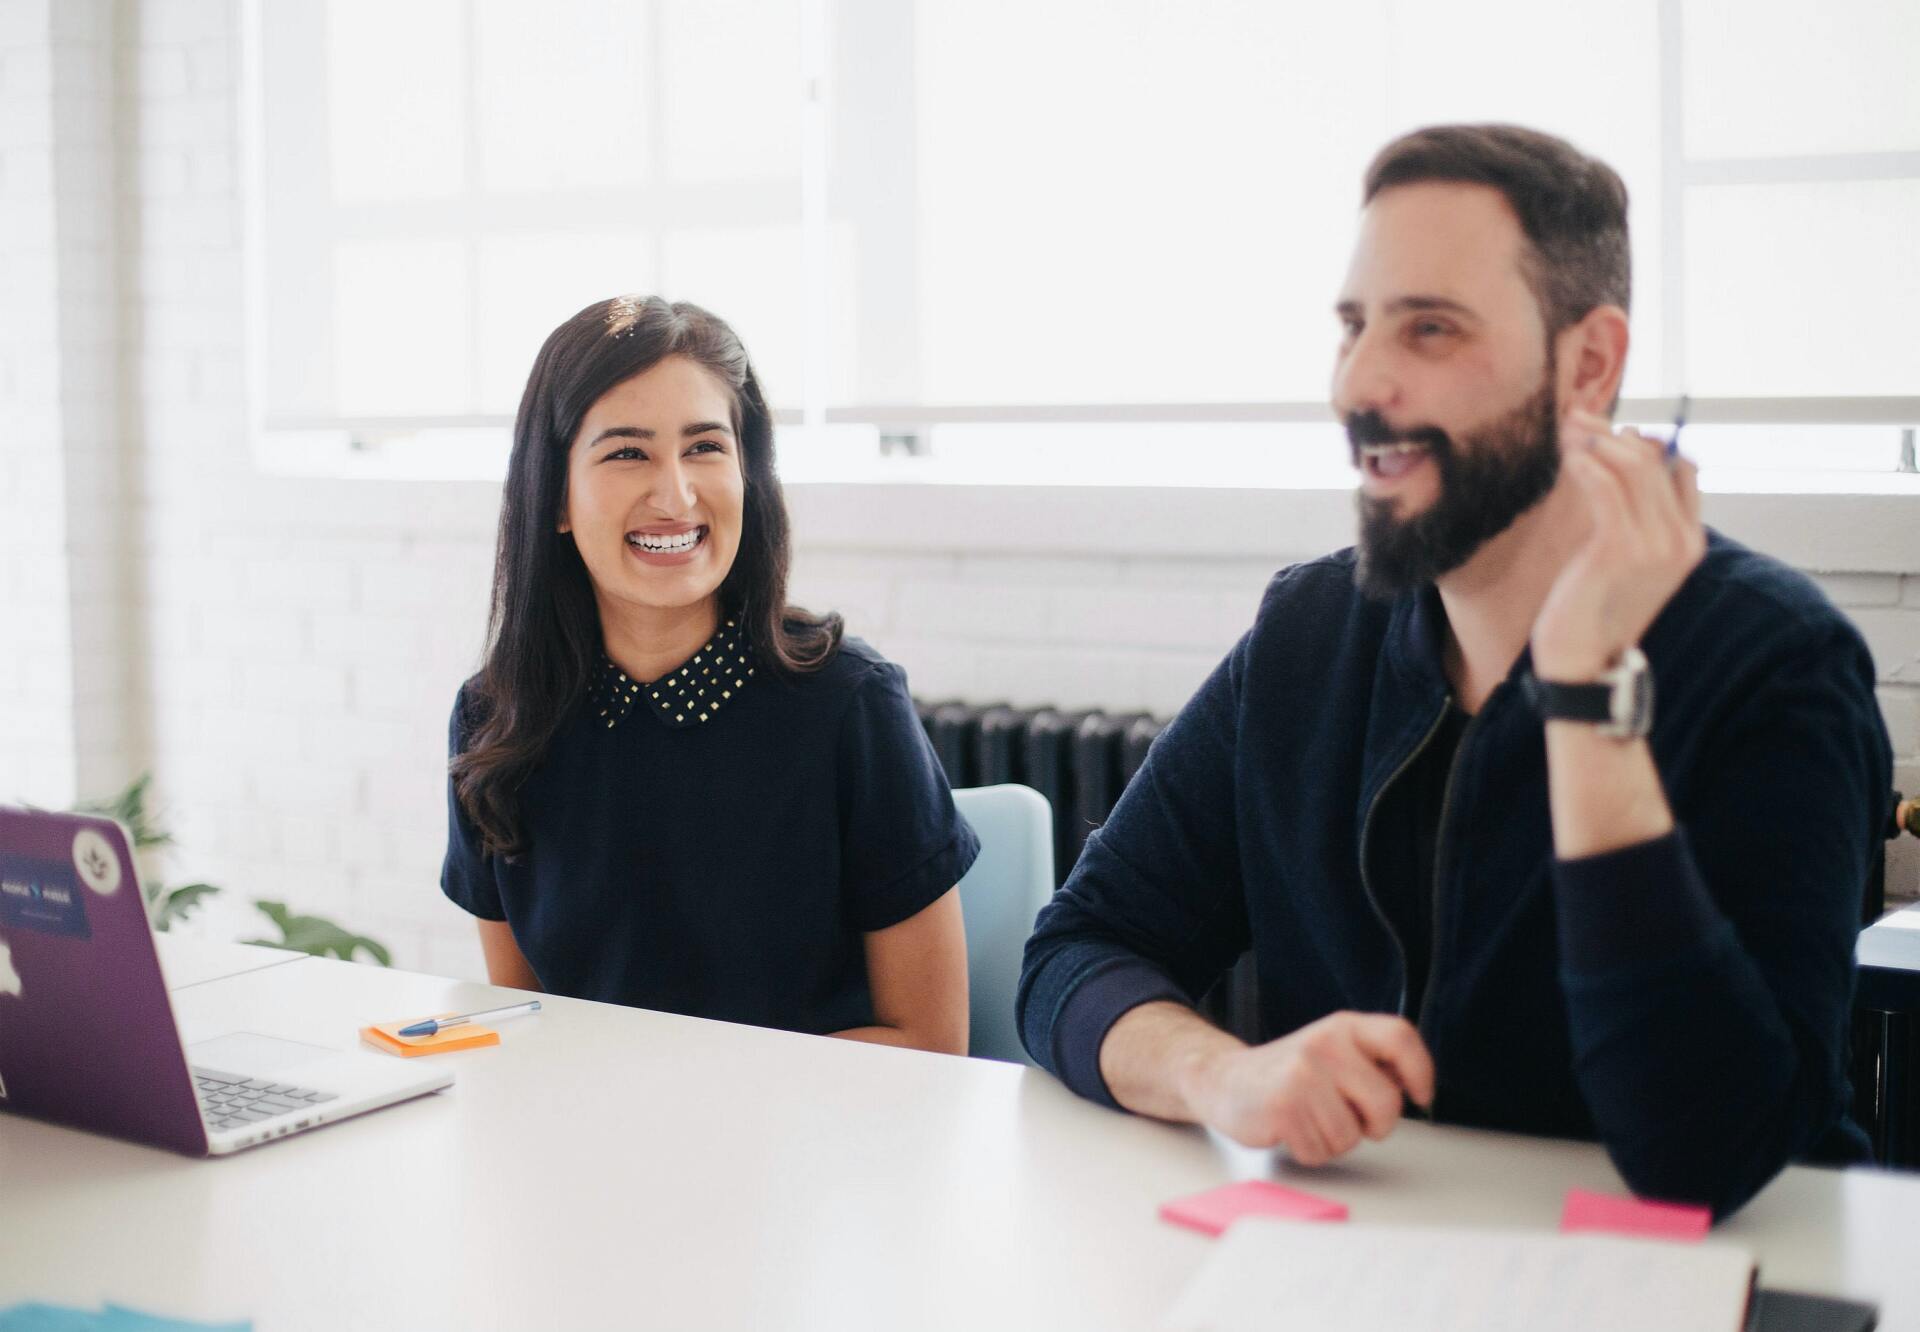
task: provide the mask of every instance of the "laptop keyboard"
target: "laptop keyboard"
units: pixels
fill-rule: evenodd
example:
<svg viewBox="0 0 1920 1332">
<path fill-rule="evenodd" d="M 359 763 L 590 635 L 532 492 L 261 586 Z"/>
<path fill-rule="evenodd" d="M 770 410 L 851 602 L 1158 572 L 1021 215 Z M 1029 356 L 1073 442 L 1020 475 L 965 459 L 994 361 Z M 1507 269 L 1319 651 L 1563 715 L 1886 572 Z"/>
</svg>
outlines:
<svg viewBox="0 0 1920 1332">
<path fill-rule="evenodd" d="M 259 1079 L 248 1079 L 196 1067 L 193 1071 L 200 1105 L 210 1127 L 221 1130 L 244 1127 L 292 1110 L 311 1108 L 338 1098 L 335 1094 Z"/>
</svg>

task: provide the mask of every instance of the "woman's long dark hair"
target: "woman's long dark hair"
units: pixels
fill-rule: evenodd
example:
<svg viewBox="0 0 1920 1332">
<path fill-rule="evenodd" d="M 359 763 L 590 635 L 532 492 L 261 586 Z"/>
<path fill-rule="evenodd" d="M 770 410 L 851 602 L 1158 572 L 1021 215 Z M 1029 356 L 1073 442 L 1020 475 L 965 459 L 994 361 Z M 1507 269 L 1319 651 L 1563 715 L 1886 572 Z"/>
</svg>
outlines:
<svg viewBox="0 0 1920 1332">
<path fill-rule="evenodd" d="M 518 410 L 499 523 L 485 662 L 466 687 L 465 744 L 449 768 L 459 801 L 480 832 L 486 853 L 513 857 L 526 849 L 518 789 L 540 761 L 569 707 L 582 695 L 602 650 L 602 632 L 590 578 L 572 537 L 555 531 L 563 514 L 570 447 L 587 411 L 605 392 L 675 354 L 691 358 L 729 386 L 744 478 L 743 528 L 735 560 L 719 590 L 721 612 L 740 621 L 762 661 L 776 670 L 795 674 L 820 668 L 837 650 L 842 628 L 838 615 L 816 617 L 785 602 L 790 558 L 789 521 L 774 465 L 772 422 L 763 394 L 739 339 L 725 322 L 693 304 L 623 296 L 590 305 L 558 327 L 539 351 Z"/>
</svg>

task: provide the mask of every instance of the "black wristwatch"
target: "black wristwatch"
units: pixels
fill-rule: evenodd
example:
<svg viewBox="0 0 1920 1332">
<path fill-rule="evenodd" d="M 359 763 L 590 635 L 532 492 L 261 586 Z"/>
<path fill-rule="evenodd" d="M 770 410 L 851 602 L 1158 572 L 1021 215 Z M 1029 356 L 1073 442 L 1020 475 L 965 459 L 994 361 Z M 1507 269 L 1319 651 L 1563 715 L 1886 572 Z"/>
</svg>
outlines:
<svg viewBox="0 0 1920 1332">
<path fill-rule="evenodd" d="M 1648 660 L 1637 647 L 1627 647 L 1615 666 L 1602 673 L 1598 682 L 1575 684 L 1540 680 L 1529 671 L 1522 678 L 1522 688 L 1529 703 L 1543 720 L 1565 720 L 1593 724 L 1600 734 L 1619 739 L 1640 739 L 1650 734 L 1653 718 L 1653 681 Z"/>
</svg>

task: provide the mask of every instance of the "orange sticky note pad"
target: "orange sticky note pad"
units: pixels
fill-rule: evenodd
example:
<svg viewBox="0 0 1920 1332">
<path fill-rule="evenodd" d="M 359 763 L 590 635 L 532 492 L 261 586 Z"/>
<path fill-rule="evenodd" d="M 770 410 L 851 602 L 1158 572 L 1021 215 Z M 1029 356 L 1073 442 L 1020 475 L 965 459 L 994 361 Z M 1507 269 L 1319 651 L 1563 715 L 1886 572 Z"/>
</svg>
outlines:
<svg viewBox="0 0 1920 1332">
<path fill-rule="evenodd" d="M 1660 1238 L 1684 1241 L 1697 1241 L 1705 1238 L 1711 1223 L 1711 1212 L 1706 1207 L 1623 1198 L 1570 1188 L 1566 1195 L 1560 1227 L 1561 1232 L 1598 1231 L 1645 1238 Z"/>
<path fill-rule="evenodd" d="M 398 1029 L 419 1019 L 408 1019 L 361 1028 L 360 1033 L 363 1041 L 388 1053 L 404 1057 L 413 1057 L 497 1045 L 501 1042 L 496 1029 L 482 1026 L 464 1025 L 427 1036 L 405 1037 L 398 1035 Z"/>
<path fill-rule="evenodd" d="M 1256 1215 L 1315 1221 L 1344 1221 L 1349 1213 L 1344 1204 L 1260 1179 L 1222 1186 L 1163 1204 L 1158 1212 L 1162 1219 L 1213 1235 L 1221 1234 L 1232 1222 L 1243 1216 Z"/>
</svg>

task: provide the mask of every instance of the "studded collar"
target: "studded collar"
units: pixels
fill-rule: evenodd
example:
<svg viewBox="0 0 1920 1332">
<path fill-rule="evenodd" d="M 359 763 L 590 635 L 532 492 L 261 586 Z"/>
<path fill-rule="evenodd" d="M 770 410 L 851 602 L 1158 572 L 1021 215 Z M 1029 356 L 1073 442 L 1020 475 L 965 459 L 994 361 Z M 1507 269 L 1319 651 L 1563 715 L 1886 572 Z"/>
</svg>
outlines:
<svg viewBox="0 0 1920 1332">
<path fill-rule="evenodd" d="M 732 704 L 755 674 L 750 642 L 734 618 L 726 619 L 710 640 L 687 661 L 651 682 L 636 681 L 603 654 L 589 686 L 589 703 L 596 718 L 610 730 L 637 708 L 651 712 L 661 724 L 674 729 L 701 725 Z"/>
</svg>

